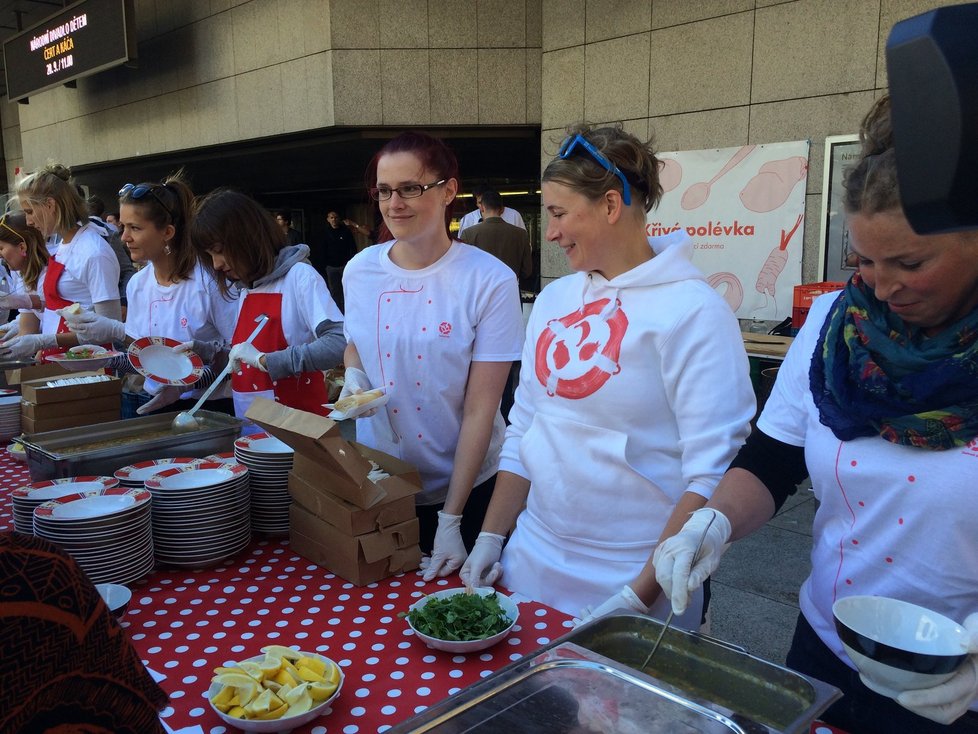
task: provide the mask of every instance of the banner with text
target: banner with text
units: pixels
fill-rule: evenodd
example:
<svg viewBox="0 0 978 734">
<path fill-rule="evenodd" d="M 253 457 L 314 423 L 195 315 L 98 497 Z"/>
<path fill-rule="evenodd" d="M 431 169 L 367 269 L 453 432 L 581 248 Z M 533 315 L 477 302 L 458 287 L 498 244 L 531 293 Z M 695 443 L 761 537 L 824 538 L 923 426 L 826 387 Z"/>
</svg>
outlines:
<svg viewBox="0 0 978 734">
<path fill-rule="evenodd" d="M 684 228 L 694 244 L 693 262 L 704 272 L 709 282 L 725 299 L 739 318 L 779 320 L 791 315 L 794 286 L 801 283 L 801 273 L 806 185 L 809 155 L 808 140 L 717 149 L 661 153 L 661 181 L 664 192 L 660 205 L 647 215 L 647 232 L 651 237 Z"/>
</svg>

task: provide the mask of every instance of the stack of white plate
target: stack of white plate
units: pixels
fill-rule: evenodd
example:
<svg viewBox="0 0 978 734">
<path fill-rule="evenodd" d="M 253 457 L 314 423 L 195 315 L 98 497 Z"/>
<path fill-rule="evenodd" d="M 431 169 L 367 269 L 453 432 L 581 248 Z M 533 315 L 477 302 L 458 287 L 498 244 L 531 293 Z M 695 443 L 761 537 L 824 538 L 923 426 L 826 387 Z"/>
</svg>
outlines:
<svg viewBox="0 0 978 734">
<path fill-rule="evenodd" d="M 152 517 L 156 559 L 160 564 L 196 568 L 215 563 L 239 552 L 249 544 L 251 538 L 249 472 L 245 465 L 203 461 L 169 468 L 147 479 L 145 486 L 153 495 Z"/>
<path fill-rule="evenodd" d="M 0 389 L 0 442 L 21 434 L 21 398 L 15 389 Z"/>
<path fill-rule="evenodd" d="M 58 544 L 75 559 L 93 583 L 129 584 L 140 579 L 152 571 L 155 565 L 151 524 L 151 493 L 144 489 L 116 487 L 73 494 L 44 502 L 34 509 L 34 533 Z"/>
<path fill-rule="evenodd" d="M 114 471 L 114 476 L 122 486 L 140 488 L 144 487 L 145 481 L 160 472 L 178 466 L 194 465 L 202 462 L 202 459 L 190 457 L 177 457 L 148 460 L 123 467 Z"/>
<path fill-rule="evenodd" d="M 290 496 L 288 492 L 288 474 L 292 467 L 294 452 L 287 444 L 266 433 L 261 432 L 237 439 L 234 444 L 234 453 L 239 462 L 247 466 L 251 473 L 251 521 L 253 530 L 269 534 L 287 534 L 289 530 L 289 512 Z"/>
<path fill-rule="evenodd" d="M 224 452 L 222 453 L 216 453 L 204 457 L 204 461 L 234 464 L 240 463 L 233 452 Z"/>
<path fill-rule="evenodd" d="M 34 534 L 33 515 L 34 509 L 45 502 L 67 496 L 116 487 L 120 484 L 116 478 L 99 476 L 81 476 L 41 481 L 25 485 L 11 491 L 11 497 L 15 531 L 30 534 Z"/>
</svg>

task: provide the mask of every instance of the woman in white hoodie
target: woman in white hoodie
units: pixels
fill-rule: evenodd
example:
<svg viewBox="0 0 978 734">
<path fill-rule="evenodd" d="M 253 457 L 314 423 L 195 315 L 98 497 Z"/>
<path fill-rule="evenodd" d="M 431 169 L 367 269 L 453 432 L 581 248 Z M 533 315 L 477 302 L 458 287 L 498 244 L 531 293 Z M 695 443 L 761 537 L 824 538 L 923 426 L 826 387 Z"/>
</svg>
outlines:
<svg viewBox="0 0 978 734">
<path fill-rule="evenodd" d="M 683 231 L 649 240 L 645 232 L 646 213 L 659 202 L 658 162 L 651 147 L 618 128 L 574 128 L 543 174 L 542 195 L 549 217 L 546 238 L 561 247 L 575 273 L 550 284 L 538 297 L 527 328 L 520 380 L 503 449 L 495 493 L 479 538 L 460 574 L 464 582 L 476 585 L 500 581 L 509 589 L 576 616 L 597 616 L 620 606 L 665 617 L 670 601 L 659 593 L 650 559 L 658 541 L 678 531 L 691 512 L 704 505 L 747 432 L 755 406 L 746 356 L 735 315 L 691 262 L 692 246 Z M 698 629 L 703 598 L 675 623 Z"/>
</svg>

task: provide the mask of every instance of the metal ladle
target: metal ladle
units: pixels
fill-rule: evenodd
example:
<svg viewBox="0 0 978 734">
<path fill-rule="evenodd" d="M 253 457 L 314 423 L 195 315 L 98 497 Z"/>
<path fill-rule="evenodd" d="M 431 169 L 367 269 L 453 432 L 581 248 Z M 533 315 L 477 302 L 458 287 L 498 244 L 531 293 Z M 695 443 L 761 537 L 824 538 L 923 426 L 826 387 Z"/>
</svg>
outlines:
<svg viewBox="0 0 978 734">
<path fill-rule="evenodd" d="M 173 430 L 178 433 L 197 431 L 201 425 L 199 421 L 194 415 L 224 379 L 231 371 L 232 363 L 230 358 L 224 368 L 189 411 L 182 411 L 174 418 L 171 425 Z M 251 343 L 260 332 L 269 318 L 266 314 L 261 314 L 255 319 L 257 326 L 244 343 Z"/>
</svg>

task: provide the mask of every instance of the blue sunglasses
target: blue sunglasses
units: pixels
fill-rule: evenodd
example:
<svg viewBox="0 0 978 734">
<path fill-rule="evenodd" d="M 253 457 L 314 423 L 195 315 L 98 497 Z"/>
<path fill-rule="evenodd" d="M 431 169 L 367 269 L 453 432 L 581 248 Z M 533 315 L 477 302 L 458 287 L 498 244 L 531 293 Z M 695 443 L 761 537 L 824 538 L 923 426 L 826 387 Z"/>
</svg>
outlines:
<svg viewBox="0 0 978 734">
<path fill-rule="evenodd" d="M 562 159 L 566 159 L 571 156 L 578 144 L 599 164 L 606 170 L 620 179 L 623 185 L 622 200 L 627 207 L 631 205 L 630 185 L 622 171 L 583 136 L 578 134 L 564 140 L 559 149 L 558 156 Z"/>
<path fill-rule="evenodd" d="M 161 206 L 172 219 L 173 214 L 171 209 L 155 191 L 156 188 L 166 190 L 165 184 L 137 184 L 127 183 L 118 191 L 118 197 L 123 198 L 129 197 L 133 200 L 140 200 L 147 195 L 151 195 Z"/>
</svg>

